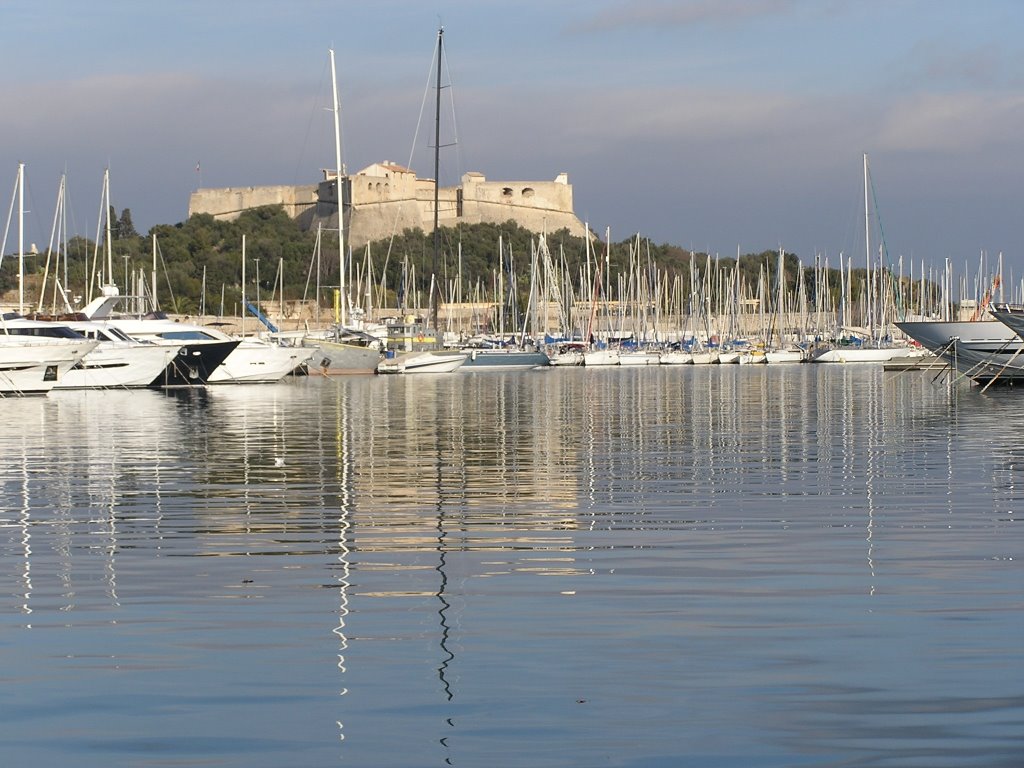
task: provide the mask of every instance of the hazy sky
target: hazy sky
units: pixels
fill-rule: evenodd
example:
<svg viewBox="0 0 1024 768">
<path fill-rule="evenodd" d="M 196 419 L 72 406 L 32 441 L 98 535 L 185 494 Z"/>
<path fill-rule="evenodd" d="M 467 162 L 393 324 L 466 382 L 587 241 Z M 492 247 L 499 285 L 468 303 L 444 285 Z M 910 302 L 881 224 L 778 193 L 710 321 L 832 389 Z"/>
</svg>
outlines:
<svg viewBox="0 0 1024 768">
<path fill-rule="evenodd" d="M 18 162 L 27 163 L 27 241 L 47 243 L 61 172 L 67 172 L 71 230 L 93 236 L 99 218 L 103 169 L 110 167 L 112 205 L 131 210 L 137 230 L 184 220 L 193 188 L 314 183 L 334 161 L 328 49 L 336 49 L 345 165 L 353 172 L 382 159 L 410 165 L 421 176 L 432 177 L 433 55 L 438 25 L 444 25 L 447 66 L 443 142 L 441 183 L 454 184 L 465 171 L 477 170 L 494 180 L 544 180 L 568 172 L 579 217 L 617 241 L 639 232 L 655 240 L 725 255 L 783 247 L 806 259 L 843 252 L 863 261 L 862 155 L 868 153 L 878 214 L 890 258 L 975 266 L 1002 253 L 1019 279 L 1024 272 L 1024 3 L 1019 0 L 486 0 L 391 1 L 249 0 L 0 0 L 0 170 L 13 191 Z"/>
</svg>

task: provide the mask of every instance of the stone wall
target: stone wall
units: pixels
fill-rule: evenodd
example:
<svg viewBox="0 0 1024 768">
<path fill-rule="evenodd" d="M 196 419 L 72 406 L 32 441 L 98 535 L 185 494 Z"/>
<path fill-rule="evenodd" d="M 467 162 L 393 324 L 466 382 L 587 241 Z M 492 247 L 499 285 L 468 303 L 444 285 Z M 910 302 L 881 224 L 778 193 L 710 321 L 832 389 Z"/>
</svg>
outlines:
<svg viewBox="0 0 1024 768">
<path fill-rule="evenodd" d="M 438 220 L 442 226 L 513 221 L 534 232 L 553 231 L 566 227 L 573 235 L 584 236 L 587 228 L 573 213 L 572 188 L 564 172 L 551 181 L 487 181 L 483 174 L 472 172 L 464 175 L 459 186 L 442 188 L 438 192 Z M 432 179 L 419 179 L 413 171 L 385 160 L 367 167 L 358 173 L 343 177 L 342 192 L 345 201 L 347 241 L 354 250 L 369 242 L 417 228 L 431 233 L 434 219 L 434 183 Z M 324 170 L 324 180 L 317 185 L 252 187 L 198 190 L 190 196 L 189 215 L 205 213 L 222 220 L 234 220 L 246 209 L 268 205 L 280 205 L 306 229 L 323 228 L 337 230 L 338 192 L 335 171 Z"/>
<path fill-rule="evenodd" d="M 245 210 L 268 205 L 281 205 L 292 218 L 298 218 L 316 208 L 318 199 L 318 185 L 290 186 L 281 184 L 280 186 L 246 187 L 215 189 L 200 189 L 190 195 L 188 216 L 201 213 L 210 215 L 219 220 L 235 220 Z"/>
</svg>

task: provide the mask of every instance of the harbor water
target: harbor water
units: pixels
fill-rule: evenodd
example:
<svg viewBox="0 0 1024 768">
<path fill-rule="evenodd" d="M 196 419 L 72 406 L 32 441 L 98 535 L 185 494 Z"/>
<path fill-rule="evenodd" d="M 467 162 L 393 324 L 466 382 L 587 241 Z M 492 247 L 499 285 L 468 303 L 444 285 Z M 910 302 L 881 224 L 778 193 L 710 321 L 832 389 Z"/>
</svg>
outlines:
<svg viewBox="0 0 1024 768">
<path fill-rule="evenodd" d="M 205 390 L 56 392 L 45 398 L 2 400 L 0 546 L 0 741 L 5 766 L 145 767 L 506 766 L 954 768 L 1024 765 L 1024 510 L 1024 392 L 950 383 L 930 372 L 885 372 L 877 365 L 726 366 L 722 365 L 294 379 L 280 385 L 211 387 Z"/>
</svg>

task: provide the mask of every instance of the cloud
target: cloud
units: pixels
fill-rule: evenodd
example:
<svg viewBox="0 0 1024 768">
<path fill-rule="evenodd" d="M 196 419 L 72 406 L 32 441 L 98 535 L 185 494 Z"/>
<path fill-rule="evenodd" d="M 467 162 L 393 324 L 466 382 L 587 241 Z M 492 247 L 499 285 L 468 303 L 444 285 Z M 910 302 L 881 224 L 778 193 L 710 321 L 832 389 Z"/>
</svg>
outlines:
<svg viewBox="0 0 1024 768">
<path fill-rule="evenodd" d="M 592 31 L 618 29 L 628 26 L 677 27 L 726 24 L 734 23 L 760 17 L 786 15 L 798 5 L 797 0 L 690 0 L 686 2 L 670 2 L 666 0 L 643 0 L 639 2 L 618 3 L 593 16 L 582 28 Z"/>
<path fill-rule="evenodd" d="M 909 52 L 907 70 L 912 81 L 924 83 L 930 87 L 969 86 L 989 87 L 1002 78 L 1007 67 L 1006 57 L 1001 49 L 992 45 L 980 46 L 969 49 L 955 49 L 944 43 L 926 41 L 915 44 Z"/>
<path fill-rule="evenodd" d="M 909 97 L 891 108 L 880 126 L 878 141 L 881 149 L 914 152 L 939 152 L 954 151 L 960 154 L 1004 147 L 1015 152 L 1024 120 L 1024 92 L 986 93 L 961 91 L 952 93 L 922 93 Z"/>
</svg>

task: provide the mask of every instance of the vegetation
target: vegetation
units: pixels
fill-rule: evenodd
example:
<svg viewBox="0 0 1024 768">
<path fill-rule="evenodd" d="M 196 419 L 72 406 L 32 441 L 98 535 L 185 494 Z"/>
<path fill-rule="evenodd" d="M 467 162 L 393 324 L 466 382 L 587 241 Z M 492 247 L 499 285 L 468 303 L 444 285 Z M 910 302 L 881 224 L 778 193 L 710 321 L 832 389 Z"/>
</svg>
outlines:
<svg viewBox="0 0 1024 768">
<path fill-rule="evenodd" d="M 111 249 L 115 281 L 125 293 L 151 286 L 154 248 L 157 262 L 157 290 L 161 306 L 176 313 L 240 314 L 243 240 L 245 235 L 247 299 L 278 297 L 282 284 L 285 300 L 313 300 L 319 284 L 321 305 L 330 307 L 339 279 L 337 232 L 304 231 L 277 205 L 245 211 L 235 222 L 219 221 L 208 215 L 196 215 L 179 224 L 154 226 L 145 237 L 135 232 L 129 208 L 111 216 Z M 464 301 L 492 299 L 501 263 L 503 285 L 517 285 L 520 303 L 525 305 L 532 254 L 540 238 L 511 221 L 501 225 L 481 224 L 442 229 L 437 275 L 443 296 L 454 297 L 457 283 Z M 623 275 L 636 263 L 644 280 L 678 281 L 685 295 L 691 285 L 702 285 L 709 267 L 711 284 L 724 284 L 738 265 L 740 280 L 755 297 L 759 280 L 774 287 L 778 253 L 773 250 L 727 258 L 710 257 L 668 244 L 655 244 L 636 236 L 610 245 L 594 240 L 590 255 L 594 265 L 607 259 L 611 275 Z M 404 231 L 391 240 L 375 242 L 353 256 L 346 281 L 350 285 L 373 286 L 374 306 L 412 305 L 414 292 L 426 303 L 433 263 L 433 235 L 417 229 Z M 83 297 L 95 292 L 105 258 L 101 247 L 86 238 L 76 237 L 67 244 L 68 293 Z M 588 258 L 587 243 L 563 230 L 546 235 L 546 244 L 558 268 L 578 286 Z M 816 284 L 814 264 L 787 253 L 784 279 L 789 292 L 798 285 L 798 265 L 803 264 L 805 289 L 811 302 Z M 27 261 L 31 297 L 37 296 L 47 260 L 45 252 Z M 0 290 L 17 288 L 17 263 L 8 256 L 0 272 Z M 837 303 L 841 278 L 833 268 L 825 281 L 833 304 Z M 865 269 L 853 270 L 851 294 L 857 296 L 865 280 Z"/>
</svg>

